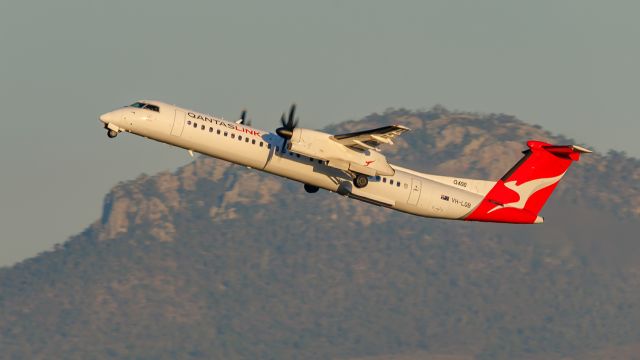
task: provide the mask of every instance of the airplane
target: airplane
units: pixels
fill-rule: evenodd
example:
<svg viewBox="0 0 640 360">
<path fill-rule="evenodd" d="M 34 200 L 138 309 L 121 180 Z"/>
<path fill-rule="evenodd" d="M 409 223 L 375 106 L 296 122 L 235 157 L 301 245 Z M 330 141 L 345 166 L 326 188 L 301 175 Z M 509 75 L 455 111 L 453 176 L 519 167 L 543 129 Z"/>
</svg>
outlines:
<svg viewBox="0 0 640 360">
<path fill-rule="evenodd" d="M 300 182 L 308 193 L 315 193 L 321 189 L 376 205 L 423 217 L 471 221 L 527 224 L 542 223 L 544 219 L 538 215 L 547 200 L 571 164 L 579 159 L 581 154 L 592 152 L 578 145 L 553 145 L 542 141 L 530 140 L 522 158 L 498 181 L 489 181 L 428 174 L 390 164 L 379 148 L 382 144 L 393 145 L 393 140 L 411 129 L 398 124 L 344 134 L 331 134 L 299 127 L 295 104 L 291 106 L 288 115 L 282 114 L 280 127 L 272 133 L 252 127 L 243 110 L 238 121 L 226 121 L 221 118 L 157 101 L 142 100 L 99 116 L 110 139 L 122 132 L 127 132 L 188 150 L 191 155 L 196 152 Z"/>
</svg>

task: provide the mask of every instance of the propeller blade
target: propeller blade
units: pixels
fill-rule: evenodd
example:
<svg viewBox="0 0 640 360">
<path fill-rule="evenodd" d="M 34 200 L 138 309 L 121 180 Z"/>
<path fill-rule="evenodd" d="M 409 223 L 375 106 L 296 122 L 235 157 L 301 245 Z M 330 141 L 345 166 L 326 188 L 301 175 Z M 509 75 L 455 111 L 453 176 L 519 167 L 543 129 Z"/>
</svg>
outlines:
<svg viewBox="0 0 640 360">
<path fill-rule="evenodd" d="M 291 105 L 291 106 L 289 114 L 288 122 L 287 124 L 289 129 L 293 130 L 294 126 L 295 128 L 294 119 L 296 107 L 296 105 L 295 103 Z"/>
<path fill-rule="evenodd" d="M 285 117 L 285 113 L 283 113 L 281 117 L 281 122 L 283 127 L 286 127 L 287 125 Z"/>
<path fill-rule="evenodd" d="M 241 113 L 240 119 L 235 122 L 246 126 L 251 126 L 252 124 L 252 123 L 251 119 L 247 119 L 247 110 L 245 109 L 243 109 Z"/>
<path fill-rule="evenodd" d="M 296 105 L 295 103 L 291 105 L 289 112 L 288 117 L 287 117 L 286 113 L 283 113 L 280 119 L 282 126 L 276 129 L 277 134 L 284 139 L 282 146 L 282 151 L 285 151 L 288 138 L 291 139 L 293 133 L 299 122 L 299 118 L 295 117 Z"/>
</svg>

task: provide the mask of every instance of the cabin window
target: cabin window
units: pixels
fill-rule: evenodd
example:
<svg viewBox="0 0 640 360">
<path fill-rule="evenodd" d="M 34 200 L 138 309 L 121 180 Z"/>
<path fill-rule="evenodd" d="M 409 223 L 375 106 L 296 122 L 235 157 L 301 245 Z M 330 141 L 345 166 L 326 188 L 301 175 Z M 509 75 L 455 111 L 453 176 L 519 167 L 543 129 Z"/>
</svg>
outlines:
<svg viewBox="0 0 640 360">
<path fill-rule="evenodd" d="M 233 132 L 231 135 L 232 140 L 233 139 L 235 138 L 235 134 Z"/>
<path fill-rule="evenodd" d="M 263 147 L 263 143 L 262 140 L 259 144 L 260 147 Z"/>
<path fill-rule="evenodd" d="M 393 185 L 394 184 L 394 180 L 390 179 L 389 183 L 391 184 L 389 185 Z"/>
<path fill-rule="evenodd" d="M 225 137 L 228 136 L 228 132 L 224 132 L 224 135 Z"/>
<path fill-rule="evenodd" d="M 220 135 L 221 134 L 221 130 L 219 129 L 217 129 L 217 134 Z"/>
<path fill-rule="evenodd" d="M 201 130 L 205 130 L 205 125 L 201 125 Z"/>
<path fill-rule="evenodd" d="M 254 146 L 256 144 L 256 140 L 255 139 L 251 139 L 253 140 L 251 141 Z"/>
<path fill-rule="evenodd" d="M 191 125 L 192 123 L 191 119 L 190 121 L 189 119 L 187 122 L 187 125 Z"/>
<path fill-rule="evenodd" d="M 213 131 L 213 127 L 209 127 L 209 132 L 212 133 Z"/>
<path fill-rule="evenodd" d="M 238 138 L 239 141 L 242 141 L 242 136 L 239 135 Z"/>
<path fill-rule="evenodd" d="M 385 177 L 382 178 L 383 183 L 386 183 L 387 182 L 387 178 Z"/>
<path fill-rule="evenodd" d="M 197 123 L 194 122 L 193 126 L 194 124 L 194 128 L 197 128 L 198 124 L 197 126 Z"/>
<path fill-rule="evenodd" d="M 398 180 L 397 185 L 398 188 L 399 186 L 400 188 L 401 184 Z"/>
</svg>

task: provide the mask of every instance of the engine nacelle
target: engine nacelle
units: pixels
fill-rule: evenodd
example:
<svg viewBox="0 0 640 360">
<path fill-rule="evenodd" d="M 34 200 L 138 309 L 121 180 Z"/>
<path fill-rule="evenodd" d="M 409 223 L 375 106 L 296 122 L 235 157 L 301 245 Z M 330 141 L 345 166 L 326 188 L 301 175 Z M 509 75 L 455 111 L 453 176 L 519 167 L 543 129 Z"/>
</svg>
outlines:
<svg viewBox="0 0 640 360">
<path fill-rule="evenodd" d="M 382 175 L 383 176 L 390 176 L 395 173 L 387 161 L 385 156 L 379 152 L 374 150 L 365 150 L 363 151 L 347 147 L 332 139 L 330 134 L 308 129 L 295 128 L 287 147 L 292 152 L 318 159 L 328 161 L 328 165 L 343 170 L 355 172 L 370 176 Z"/>
</svg>

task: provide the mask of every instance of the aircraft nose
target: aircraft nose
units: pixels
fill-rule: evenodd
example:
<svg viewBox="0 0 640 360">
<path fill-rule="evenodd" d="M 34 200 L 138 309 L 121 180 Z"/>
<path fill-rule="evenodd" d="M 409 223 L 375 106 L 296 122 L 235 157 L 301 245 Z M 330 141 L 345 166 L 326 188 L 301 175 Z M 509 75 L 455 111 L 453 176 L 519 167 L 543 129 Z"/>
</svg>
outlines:
<svg viewBox="0 0 640 360">
<path fill-rule="evenodd" d="M 110 112 L 111 113 L 106 113 L 99 116 L 99 120 L 104 123 L 107 124 L 112 122 L 114 118 L 112 113 Z"/>
</svg>

